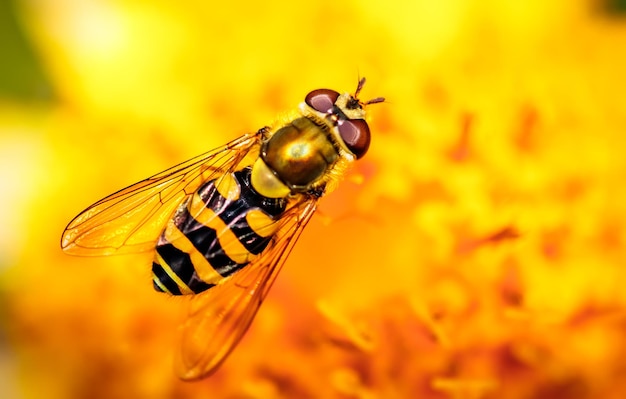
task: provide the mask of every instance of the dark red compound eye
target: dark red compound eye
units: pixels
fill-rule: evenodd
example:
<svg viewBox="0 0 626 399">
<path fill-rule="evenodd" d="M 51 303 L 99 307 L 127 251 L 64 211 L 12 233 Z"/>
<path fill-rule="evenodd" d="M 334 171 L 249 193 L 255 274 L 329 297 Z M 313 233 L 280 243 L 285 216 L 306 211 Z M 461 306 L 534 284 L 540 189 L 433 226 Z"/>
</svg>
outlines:
<svg viewBox="0 0 626 399">
<path fill-rule="evenodd" d="M 339 96 L 338 92 L 328 89 L 318 89 L 309 93 L 305 98 L 305 103 L 314 109 L 319 112 L 327 114 L 332 112 L 335 103 Z"/>
<path fill-rule="evenodd" d="M 361 119 L 354 119 L 350 120 L 345 120 L 337 126 L 341 137 L 349 150 L 355 155 L 356 159 L 360 159 L 367 151 L 369 147 L 371 138 L 369 127 L 365 120 Z"/>
</svg>

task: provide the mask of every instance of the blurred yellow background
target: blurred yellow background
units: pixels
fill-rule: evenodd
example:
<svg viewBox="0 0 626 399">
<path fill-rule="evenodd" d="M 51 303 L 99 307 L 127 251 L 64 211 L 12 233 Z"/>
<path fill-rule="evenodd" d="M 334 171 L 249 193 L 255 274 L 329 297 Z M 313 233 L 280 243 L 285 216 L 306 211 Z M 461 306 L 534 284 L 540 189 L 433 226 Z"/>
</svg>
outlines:
<svg viewBox="0 0 626 399">
<path fill-rule="evenodd" d="M 10 0 L 0 7 L 0 398 L 484 398 L 622 398 L 626 388 L 626 259 L 624 221 L 626 210 L 626 100 L 626 3 L 618 0 L 503 1 L 499 0 L 262 2 L 246 1 L 213 5 L 203 1 Z M 58 241 L 67 222 L 89 204 L 120 188 L 265 125 L 301 102 L 308 91 L 319 87 L 352 92 L 360 75 L 369 78 L 361 98 L 386 97 L 388 102 L 370 107 L 372 146 L 336 192 L 327 197 L 300 240 L 247 336 L 215 376 L 197 383 L 181 383 L 172 371 L 176 328 L 184 316 L 184 303 L 152 290 L 148 255 L 78 259 L 62 254 Z"/>
</svg>

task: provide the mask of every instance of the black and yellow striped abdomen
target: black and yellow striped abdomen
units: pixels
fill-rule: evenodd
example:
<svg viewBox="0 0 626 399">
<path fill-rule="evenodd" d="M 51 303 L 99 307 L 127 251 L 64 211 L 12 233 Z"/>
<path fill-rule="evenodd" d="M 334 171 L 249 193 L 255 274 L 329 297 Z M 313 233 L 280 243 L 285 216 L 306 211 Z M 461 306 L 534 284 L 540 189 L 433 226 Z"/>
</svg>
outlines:
<svg viewBox="0 0 626 399">
<path fill-rule="evenodd" d="M 258 194 L 252 187 L 250 181 L 250 167 L 231 174 L 227 174 L 206 183 L 181 206 L 159 238 L 152 268 L 154 286 L 156 290 L 177 295 L 196 294 L 206 290 L 217 284 L 223 279 L 245 266 L 268 246 L 277 227 L 276 222 L 285 209 L 286 202 L 283 198 L 271 199 Z"/>
</svg>

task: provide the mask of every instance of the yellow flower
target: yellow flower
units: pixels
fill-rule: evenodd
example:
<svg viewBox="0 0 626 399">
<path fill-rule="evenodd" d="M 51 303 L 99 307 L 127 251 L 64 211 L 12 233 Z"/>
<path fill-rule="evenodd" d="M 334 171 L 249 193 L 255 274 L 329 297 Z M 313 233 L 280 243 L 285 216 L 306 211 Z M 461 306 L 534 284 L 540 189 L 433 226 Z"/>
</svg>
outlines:
<svg viewBox="0 0 626 399">
<path fill-rule="evenodd" d="M 624 72 L 624 25 L 604 10 L 584 8 L 582 2 L 561 1 L 520 3 L 475 1 L 336 3 L 252 2 L 212 5 L 208 2 L 134 1 L 18 1 L 15 15 L 56 95 L 48 102 L 13 100 L 0 91 L 0 323 L 4 344 L 0 396 L 24 398 L 154 398 L 158 397 L 299 398 L 620 398 L 626 388 L 623 377 L 625 281 L 624 224 L 626 193 Z M 297 106 L 307 92 L 320 87 L 350 92 L 361 74 L 369 79 L 362 98 L 384 96 L 388 102 L 371 108 L 372 146 L 334 193 L 326 197 L 290 257 L 248 334 L 216 374 L 198 383 L 182 383 L 171 370 L 177 327 L 184 318 L 185 302 L 153 291 L 150 279 L 150 254 L 103 258 L 73 258 L 62 254 L 57 242 L 66 223 L 84 207 L 107 194 L 268 123 Z"/>
</svg>

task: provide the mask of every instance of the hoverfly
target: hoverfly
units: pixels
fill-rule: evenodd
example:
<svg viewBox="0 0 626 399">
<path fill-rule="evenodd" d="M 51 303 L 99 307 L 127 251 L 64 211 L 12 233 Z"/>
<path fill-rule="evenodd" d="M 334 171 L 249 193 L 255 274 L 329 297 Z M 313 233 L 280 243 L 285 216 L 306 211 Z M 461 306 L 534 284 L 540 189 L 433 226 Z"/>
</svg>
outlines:
<svg viewBox="0 0 626 399">
<path fill-rule="evenodd" d="M 274 127 L 265 127 L 254 133 L 244 135 L 219 148 L 207 152 L 121 190 L 91 205 L 69 223 L 62 236 L 61 247 L 68 255 L 97 256 L 153 251 L 152 276 L 156 291 L 191 297 L 189 315 L 182 327 L 181 347 L 176 360 L 177 372 L 183 380 L 194 380 L 209 376 L 222 363 L 246 332 L 298 237 L 312 216 L 321 197 L 333 190 L 348 165 L 365 154 L 370 145 L 370 131 L 365 119 L 365 106 L 385 100 L 377 98 L 364 102 L 357 98 L 366 80 L 360 79 L 354 94 L 342 93 L 327 89 L 318 89 L 309 93 L 293 118 Z"/>
</svg>

